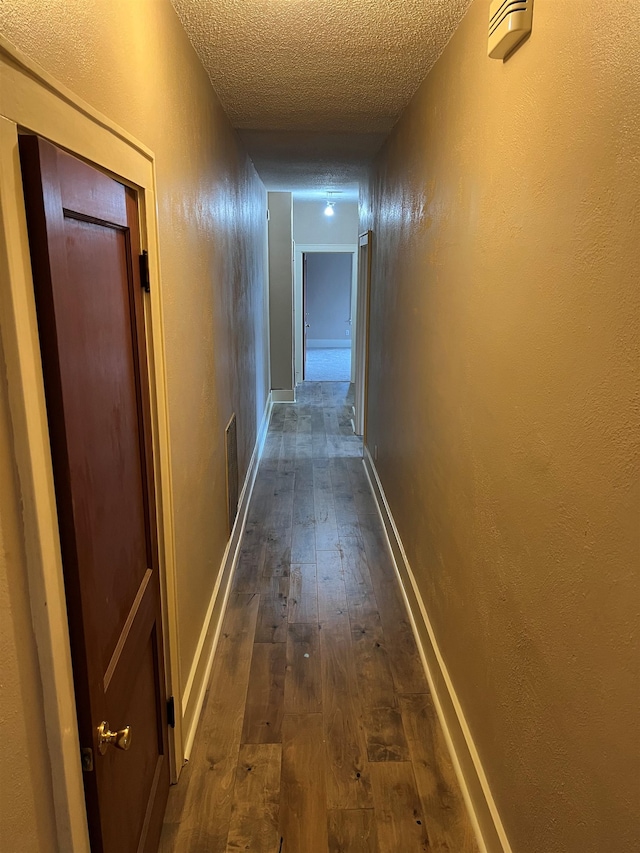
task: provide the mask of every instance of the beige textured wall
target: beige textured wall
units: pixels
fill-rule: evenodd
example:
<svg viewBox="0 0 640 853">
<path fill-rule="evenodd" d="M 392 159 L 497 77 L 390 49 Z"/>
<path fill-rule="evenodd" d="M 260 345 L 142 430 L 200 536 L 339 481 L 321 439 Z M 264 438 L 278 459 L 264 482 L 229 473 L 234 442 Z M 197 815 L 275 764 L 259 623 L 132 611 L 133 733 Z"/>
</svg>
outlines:
<svg viewBox="0 0 640 853">
<path fill-rule="evenodd" d="M 640 4 L 536 0 L 532 39 L 505 64 L 486 58 L 488 0 L 477 0 L 378 156 L 368 196 L 362 202 L 362 226 L 374 229 L 368 445 L 379 445 L 378 469 L 513 848 L 518 853 L 623 853 L 640 849 L 639 664 L 637 636 L 640 595 L 639 393 L 640 53 Z"/>
<path fill-rule="evenodd" d="M 0 344 L 0 733 L 0 849 L 5 853 L 55 853 L 55 823 L 46 740 L 42 715 L 42 698 L 34 637 L 31 622 L 28 585 L 24 566 L 23 535 L 19 510 L 19 490 L 12 452 L 13 438 L 7 399 L 6 369 Z"/>
<path fill-rule="evenodd" d="M 324 213 L 327 201 L 307 201 L 294 199 L 293 208 L 293 221 L 294 241 L 299 244 L 356 244 L 358 240 L 358 202 L 336 202 L 333 217 L 327 217 Z"/>
<path fill-rule="evenodd" d="M 0 6 L 0 32 L 75 92 L 148 145 L 156 154 L 162 284 L 165 312 L 167 369 L 175 501 L 180 656 L 183 679 L 188 675 L 227 539 L 225 483 L 224 428 L 232 412 L 237 413 L 240 475 L 245 474 L 268 393 L 267 315 L 264 290 L 266 198 L 264 187 L 239 143 L 168 0 L 5 0 Z M 0 622 L 5 620 L 5 603 L 1 602 Z M 23 622 L 29 618 L 23 611 L 15 617 Z"/>
<path fill-rule="evenodd" d="M 271 365 L 271 387 L 276 390 L 293 390 L 293 336 L 292 321 L 293 297 L 292 232 L 292 194 L 288 192 L 269 192 L 268 196 L 269 216 L 268 236 L 269 258 L 269 302 Z"/>
</svg>

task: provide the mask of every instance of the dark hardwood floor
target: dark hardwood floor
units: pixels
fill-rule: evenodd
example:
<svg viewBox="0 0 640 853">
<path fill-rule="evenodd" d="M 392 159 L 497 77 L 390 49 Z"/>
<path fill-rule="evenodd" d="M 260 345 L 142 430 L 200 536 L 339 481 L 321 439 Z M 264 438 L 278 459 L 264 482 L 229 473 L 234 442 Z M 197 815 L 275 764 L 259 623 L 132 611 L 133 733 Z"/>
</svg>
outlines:
<svg viewBox="0 0 640 853">
<path fill-rule="evenodd" d="M 350 420 L 351 397 L 348 383 L 303 383 L 298 390 L 298 403 L 276 405 L 249 510 L 245 535 L 191 760 L 170 795 L 160 853 L 417 853 L 421 851 L 474 853 L 478 850 L 429 691 L 382 527 L 363 467 L 361 441 L 353 435 Z"/>
</svg>

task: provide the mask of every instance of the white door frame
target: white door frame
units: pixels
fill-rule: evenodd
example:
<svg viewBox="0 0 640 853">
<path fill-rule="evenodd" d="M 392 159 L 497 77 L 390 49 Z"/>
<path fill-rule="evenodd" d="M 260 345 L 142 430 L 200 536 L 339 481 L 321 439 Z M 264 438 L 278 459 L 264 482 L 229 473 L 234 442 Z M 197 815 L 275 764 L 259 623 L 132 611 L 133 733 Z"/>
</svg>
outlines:
<svg viewBox="0 0 640 853">
<path fill-rule="evenodd" d="M 358 273 L 357 322 L 355 370 L 355 383 L 354 430 L 356 434 L 363 437 L 363 441 L 366 448 L 366 422 L 368 366 L 369 332 L 369 311 L 371 282 L 372 232 L 368 231 L 359 236 L 358 259 Z"/>
<path fill-rule="evenodd" d="M 305 253 L 352 253 L 352 296 L 351 307 L 352 319 L 351 334 L 352 342 L 351 346 L 352 356 L 351 360 L 352 368 L 351 382 L 355 377 L 355 352 L 354 343 L 356 332 L 356 314 L 355 310 L 358 278 L 357 270 L 358 246 L 350 244 L 300 244 L 294 243 L 294 314 L 293 318 L 294 328 L 294 380 L 296 385 L 302 381 L 303 359 L 303 257 Z"/>
<path fill-rule="evenodd" d="M 177 630 L 172 484 L 164 350 L 163 310 L 160 287 L 156 208 L 155 162 L 152 152 L 128 133 L 78 97 L 0 36 L 0 282 L 0 335 L 5 356 L 18 485 L 16 498 L 21 502 L 31 614 L 39 662 L 57 830 L 57 849 L 90 853 L 77 724 L 62 565 L 46 407 L 18 147 L 18 128 L 28 130 L 83 158 L 138 190 L 141 247 L 148 249 L 151 292 L 145 301 L 162 601 L 167 695 L 181 696 Z M 181 713 L 177 713 L 175 729 L 169 729 L 171 774 L 175 781 L 183 760 Z"/>
</svg>

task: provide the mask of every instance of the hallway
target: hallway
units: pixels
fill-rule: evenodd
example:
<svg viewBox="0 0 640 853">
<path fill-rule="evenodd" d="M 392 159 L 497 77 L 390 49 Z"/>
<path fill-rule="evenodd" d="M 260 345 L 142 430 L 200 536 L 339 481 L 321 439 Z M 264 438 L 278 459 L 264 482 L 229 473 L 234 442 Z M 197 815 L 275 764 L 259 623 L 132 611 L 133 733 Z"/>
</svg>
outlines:
<svg viewBox="0 0 640 853">
<path fill-rule="evenodd" d="M 390 3 L 385 0 L 134 0 L 0 1 L 0 698 L 0 853 L 159 853 L 205 853 L 371 853 L 640 853 L 640 630 L 640 412 L 638 245 L 640 206 L 640 2 L 457 0 Z M 342 302 L 331 331 L 307 316 L 309 257 L 351 255 L 351 300 Z M 346 360 L 350 339 L 354 372 L 320 376 L 304 369 L 305 344 Z M 355 379 L 356 425 L 367 424 L 364 444 L 352 434 L 348 379 Z M 107 266 L 84 241 L 95 238 L 111 259 Z M 123 516 L 141 534 L 125 546 Z"/>
<path fill-rule="evenodd" d="M 428 688 L 378 514 L 361 461 L 362 443 L 351 430 L 352 387 L 345 383 L 305 383 L 298 387 L 298 403 L 275 406 L 248 514 L 246 529 L 191 759 L 169 797 L 160 853 L 220 853 L 243 850 L 259 853 L 415 853 L 422 851 L 477 852 L 477 847 Z"/>
</svg>

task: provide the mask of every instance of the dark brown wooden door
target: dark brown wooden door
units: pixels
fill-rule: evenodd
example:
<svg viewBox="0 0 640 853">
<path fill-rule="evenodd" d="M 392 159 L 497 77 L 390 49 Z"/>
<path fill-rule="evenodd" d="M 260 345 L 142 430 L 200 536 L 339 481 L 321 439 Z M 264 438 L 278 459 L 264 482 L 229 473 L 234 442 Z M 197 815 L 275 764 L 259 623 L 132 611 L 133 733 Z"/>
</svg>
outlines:
<svg viewBox="0 0 640 853">
<path fill-rule="evenodd" d="M 20 148 L 61 540 L 81 747 L 93 751 L 93 769 L 83 772 L 92 850 L 96 853 L 148 853 L 156 851 L 169 784 L 163 654 L 143 307 L 138 261 L 139 242 L 136 192 L 38 137 L 21 136 Z M 113 732 L 130 727 L 130 747 L 125 750 L 111 743 L 99 748 L 99 726 L 106 721 Z M 119 736 L 120 746 L 127 746 L 127 737 Z"/>
</svg>

